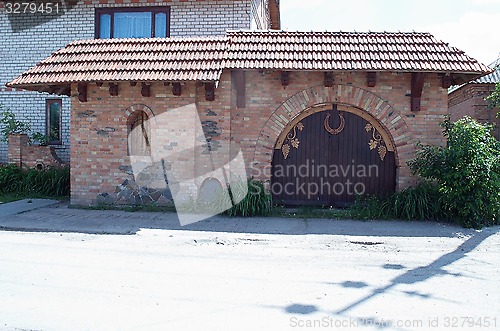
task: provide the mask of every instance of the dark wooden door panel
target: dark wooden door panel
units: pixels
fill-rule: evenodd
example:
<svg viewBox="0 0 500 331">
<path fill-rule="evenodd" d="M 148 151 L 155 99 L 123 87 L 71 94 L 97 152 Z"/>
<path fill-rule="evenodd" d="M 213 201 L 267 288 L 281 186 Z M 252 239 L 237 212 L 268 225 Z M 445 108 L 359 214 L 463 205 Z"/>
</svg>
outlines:
<svg viewBox="0 0 500 331">
<path fill-rule="evenodd" d="M 367 120 L 353 113 L 332 109 L 325 111 L 320 111 L 304 118 L 291 129 L 281 149 L 274 149 L 271 185 L 271 191 L 276 202 L 288 205 L 326 205 L 341 206 L 355 202 L 356 194 L 381 196 L 395 191 L 395 157 L 394 152 L 379 153 L 379 148 L 385 148 L 378 132 L 372 128 Z"/>
</svg>

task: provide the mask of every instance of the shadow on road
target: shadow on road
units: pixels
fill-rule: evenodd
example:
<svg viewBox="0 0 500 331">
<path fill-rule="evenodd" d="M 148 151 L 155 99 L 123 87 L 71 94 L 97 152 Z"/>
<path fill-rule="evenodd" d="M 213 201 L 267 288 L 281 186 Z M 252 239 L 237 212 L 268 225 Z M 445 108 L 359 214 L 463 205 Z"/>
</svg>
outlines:
<svg viewBox="0 0 500 331">
<path fill-rule="evenodd" d="M 429 264 L 409 270 L 391 280 L 388 285 L 379 287 L 374 289 L 367 295 L 335 311 L 322 311 L 332 317 L 337 317 L 348 318 L 348 314 L 357 307 L 368 302 L 376 297 L 385 293 L 401 284 L 414 284 L 426 281 L 436 276 L 451 275 L 455 277 L 462 277 L 463 275 L 459 273 L 450 273 L 444 268 L 463 258 L 477 247 L 490 236 L 497 232 L 492 229 L 487 229 L 474 234 L 454 250 L 443 255 Z M 373 326 L 374 325 L 381 329 L 394 327 L 386 319 L 367 317 L 358 317 L 357 322 L 362 325 L 366 323 Z M 312 306 L 296 303 L 283 308 L 287 313 L 294 314 L 310 314 L 319 311 L 316 306 L 314 310 L 310 309 L 298 309 L 301 307 L 310 307 Z M 349 288 L 360 288 L 369 286 L 363 282 L 346 281 L 346 282 L 333 284 Z M 414 292 L 404 292 L 409 295 L 413 295 L 425 298 L 431 298 L 431 294 L 423 294 Z M 400 269 L 399 264 L 397 268 L 391 266 L 389 269 Z M 388 264 L 381 267 L 387 269 Z"/>
</svg>

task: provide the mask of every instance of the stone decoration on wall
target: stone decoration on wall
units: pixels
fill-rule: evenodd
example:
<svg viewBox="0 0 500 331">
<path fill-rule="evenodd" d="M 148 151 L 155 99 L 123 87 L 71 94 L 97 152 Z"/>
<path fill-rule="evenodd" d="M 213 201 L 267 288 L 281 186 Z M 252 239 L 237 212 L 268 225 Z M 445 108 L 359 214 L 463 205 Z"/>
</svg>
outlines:
<svg viewBox="0 0 500 331">
<path fill-rule="evenodd" d="M 122 184 L 118 185 L 113 193 L 99 193 L 96 199 L 96 203 L 110 205 L 116 204 L 121 205 L 151 205 L 161 207 L 173 207 L 174 205 L 172 194 L 172 189 L 175 193 L 176 185 L 170 185 L 164 170 L 170 166 L 162 162 L 156 162 L 151 165 L 147 166 L 134 178 L 132 166 L 119 166 L 120 170 L 131 176 L 131 178 L 124 180 Z M 140 163 L 142 161 L 136 160 Z"/>
</svg>

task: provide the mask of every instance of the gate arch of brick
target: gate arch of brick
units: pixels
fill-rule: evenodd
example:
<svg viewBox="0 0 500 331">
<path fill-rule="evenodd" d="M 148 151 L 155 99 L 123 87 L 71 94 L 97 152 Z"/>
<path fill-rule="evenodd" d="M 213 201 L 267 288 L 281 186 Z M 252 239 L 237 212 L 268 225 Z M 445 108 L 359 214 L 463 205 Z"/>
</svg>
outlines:
<svg viewBox="0 0 500 331">
<path fill-rule="evenodd" d="M 322 104 L 337 103 L 352 106 L 367 112 L 385 128 L 394 143 L 397 174 L 396 191 L 409 185 L 405 183 L 412 182 L 411 173 L 405 161 L 414 157 L 415 148 L 411 143 L 408 127 L 402 115 L 385 100 L 370 91 L 352 85 L 338 84 L 332 87 L 316 86 L 300 91 L 283 102 L 270 116 L 262 130 L 256 144 L 252 170 L 259 169 L 270 169 L 275 145 L 278 137 L 292 119 L 305 110 Z M 270 180 L 270 171 L 252 172 L 253 177 L 263 180 Z"/>
</svg>

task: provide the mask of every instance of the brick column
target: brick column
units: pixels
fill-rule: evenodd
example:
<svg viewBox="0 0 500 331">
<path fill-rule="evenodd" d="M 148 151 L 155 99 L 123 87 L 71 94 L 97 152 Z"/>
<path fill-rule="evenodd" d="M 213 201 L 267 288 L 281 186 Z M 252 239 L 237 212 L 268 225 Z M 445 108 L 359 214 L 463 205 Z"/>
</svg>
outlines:
<svg viewBox="0 0 500 331">
<path fill-rule="evenodd" d="M 25 134 L 10 134 L 8 138 L 8 164 L 15 164 L 19 166 L 23 165 L 22 164 L 22 158 L 24 147 L 28 146 L 28 136 Z"/>
</svg>

